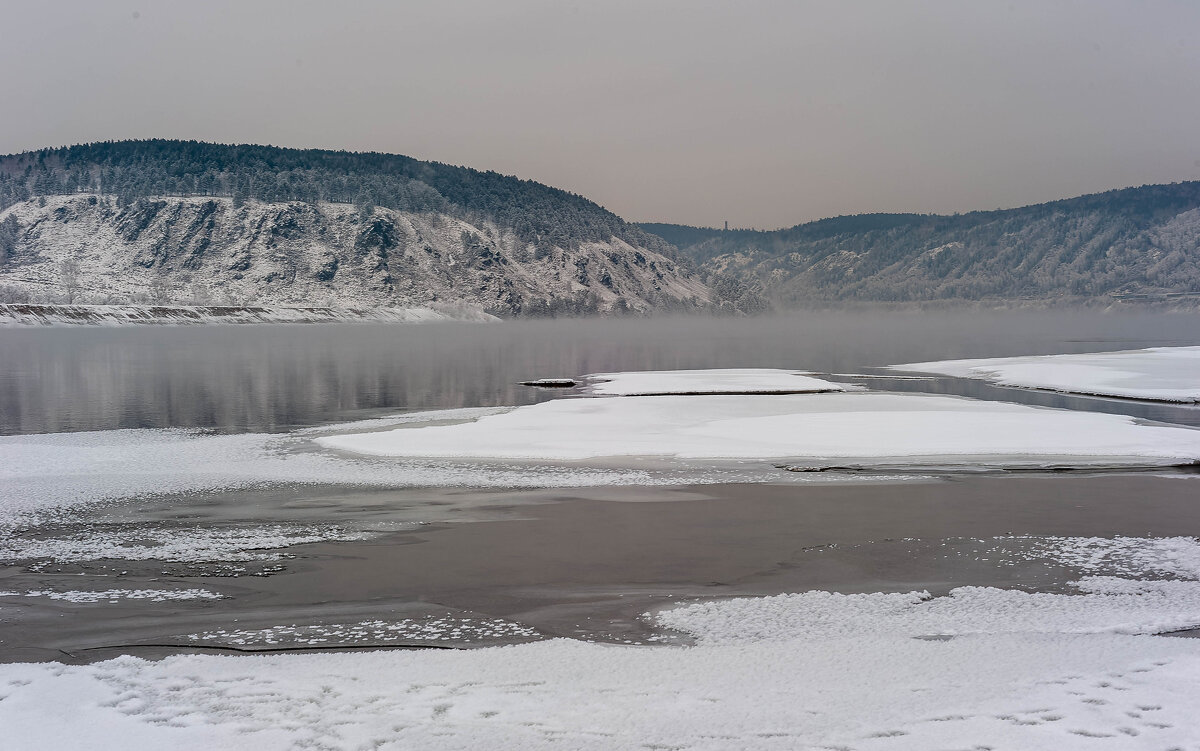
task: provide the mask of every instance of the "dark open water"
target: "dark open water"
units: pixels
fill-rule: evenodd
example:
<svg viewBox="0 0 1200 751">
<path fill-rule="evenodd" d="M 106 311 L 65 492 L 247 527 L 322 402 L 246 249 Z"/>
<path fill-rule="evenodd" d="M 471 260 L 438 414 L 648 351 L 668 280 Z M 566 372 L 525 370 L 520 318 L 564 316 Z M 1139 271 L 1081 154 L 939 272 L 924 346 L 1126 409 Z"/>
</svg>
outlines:
<svg viewBox="0 0 1200 751">
<path fill-rule="evenodd" d="M 811 313 L 752 319 L 677 318 L 412 325 L 291 325 L 21 329 L 0 330 L 0 434 L 158 427 L 201 427 L 232 431 L 270 431 L 370 416 L 380 411 L 520 404 L 551 398 L 553 394 L 518 385 L 519 380 L 622 370 L 730 367 L 771 367 L 805 369 L 825 373 L 857 373 L 888 364 L 939 359 L 1105 351 L 1155 346 L 1200 344 L 1200 314 L 1075 312 L 961 312 Z M 874 388 L 934 391 L 1125 413 L 1145 418 L 1199 424 L 1197 409 L 1024 392 L 949 379 L 931 381 L 869 381 Z"/>
</svg>

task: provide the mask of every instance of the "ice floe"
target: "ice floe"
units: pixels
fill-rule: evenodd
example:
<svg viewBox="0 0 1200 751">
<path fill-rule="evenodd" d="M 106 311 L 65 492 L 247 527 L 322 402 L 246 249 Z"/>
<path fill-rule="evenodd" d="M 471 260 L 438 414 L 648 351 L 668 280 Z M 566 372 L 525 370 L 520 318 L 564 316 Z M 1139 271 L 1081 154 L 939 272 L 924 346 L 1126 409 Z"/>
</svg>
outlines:
<svg viewBox="0 0 1200 751">
<path fill-rule="evenodd" d="M 839 393 L 818 395 L 733 395 L 558 399 L 459 424 L 319 437 L 316 442 L 328 448 L 368 455 L 420 458 L 479 458 L 539 460 L 577 460 L 607 457 L 660 457 L 690 459 L 780 459 L 784 458 L 849 459 L 878 464 L 936 460 L 1034 462 L 1038 460 L 1072 458 L 1095 462 L 1170 464 L 1200 459 L 1200 431 L 1178 427 L 1142 425 L 1124 416 L 1056 410 L 943 396 L 881 393 Z"/>
<path fill-rule="evenodd" d="M 923 362 L 889 366 L 893 370 L 915 371 L 986 380 L 1000 385 L 1050 390 L 1082 394 L 1187 403 L 1200 401 L 1200 347 L 1165 347 L 1116 352 Z"/>
<path fill-rule="evenodd" d="M 151 661 L 126 656 L 92 665 L 0 664 L 0 722 L 7 742 L 21 748 L 76 748 L 82 736 L 93 749 L 325 748 L 426 749 L 607 749 L 619 748 L 744 749 L 845 748 L 896 751 L 980 747 L 1034 749 L 1193 748 L 1200 740 L 1200 640 L 1145 635 L 1200 620 L 1200 582 L 1091 577 L 1078 582 L 1076 594 L 1040 594 L 983 587 L 961 587 L 944 598 L 918 593 L 841 594 L 821 592 L 687 604 L 655 614 L 657 621 L 693 635 L 697 646 L 627 647 L 559 639 L 484 649 L 226 657 L 190 655 Z M 229 629 L 196 636 L 266 644 L 299 638 L 321 647 L 321 633 Z M 351 640 L 388 636 L 389 621 L 366 621 L 332 628 Z M 1123 538 L 1121 548 L 1180 549 L 1185 543 Z M 1085 540 L 1059 541 L 1059 549 L 1096 547 Z M 396 633 L 428 627 L 415 622 L 401 625 Z M 1161 560 L 1158 552 L 1127 559 Z"/>
<path fill-rule="evenodd" d="M 838 392 L 847 390 L 844 385 L 813 377 L 808 372 L 773 369 L 706 369 L 698 370 L 646 371 L 590 374 L 584 377 L 588 383 L 584 392 L 595 395 L 622 396 L 744 394 L 781 394 Z"/>
</svg>

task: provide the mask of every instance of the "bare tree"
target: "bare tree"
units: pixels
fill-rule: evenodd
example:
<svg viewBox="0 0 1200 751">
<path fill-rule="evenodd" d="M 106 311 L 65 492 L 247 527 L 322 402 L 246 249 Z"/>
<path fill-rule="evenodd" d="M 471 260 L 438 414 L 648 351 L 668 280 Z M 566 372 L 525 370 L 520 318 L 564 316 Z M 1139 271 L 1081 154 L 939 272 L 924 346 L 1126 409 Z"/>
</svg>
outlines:
<svg viewBox="0 0 1200 751">
<path fill-rule="evenodd" d="M 148 291 L 150 301 L 154 304 L 160 305 L 169 302 L 171 289 L 166 280 L 163 276 L 159 275 L 154 278 L 151 282 Z"/>
<path fill-rule="evenodd" d="M 59 270 L 60 274 L 60 285 L 65 296 L 66 303 L 71 304 L 75 302 L 80 290 L 80 283 L 79 276 L 80 268 L 77 260 L 73 259 L 67 259 L 61 262 Z"/>
</svg>

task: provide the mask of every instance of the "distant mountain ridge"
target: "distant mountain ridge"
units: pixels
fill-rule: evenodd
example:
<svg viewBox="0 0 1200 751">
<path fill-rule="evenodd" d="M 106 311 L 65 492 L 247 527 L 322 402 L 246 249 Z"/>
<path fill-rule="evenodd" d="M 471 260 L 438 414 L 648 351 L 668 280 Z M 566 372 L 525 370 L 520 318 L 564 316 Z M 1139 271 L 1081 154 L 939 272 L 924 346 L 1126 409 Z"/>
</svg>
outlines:
<svg viewBox="0 0 1200 751">
<path fill-rule="evenodd" d="M 0 302 L 225 303 L 233 305 L 307 305 L 404 308 L 432 304 L 463 304 L 503 316 L 730 309 L 736 306 L 695 277 L 669 244 L 582 197 L 528 180 L 396 155 L 152 140 L 94 143 L 0 157 Z"/>
<path fill-rule="evenodd" d="M 667 240 L 710 273 L 721 273 L 761 287 L 775 303 L 788 308 L 816 302 L 859 301 L 912 302 L 942 300 L 1063 300 L 1102 297 L 1124 299 L 1175 299 L 1200 294 L 1200 181 L 1122 189 L 1019 208 L 954 215 L 870 214 L 830 218 L 773 231 L 707 229 L 680 225 L 644 223 L 639 226 Z"/>
</svg>

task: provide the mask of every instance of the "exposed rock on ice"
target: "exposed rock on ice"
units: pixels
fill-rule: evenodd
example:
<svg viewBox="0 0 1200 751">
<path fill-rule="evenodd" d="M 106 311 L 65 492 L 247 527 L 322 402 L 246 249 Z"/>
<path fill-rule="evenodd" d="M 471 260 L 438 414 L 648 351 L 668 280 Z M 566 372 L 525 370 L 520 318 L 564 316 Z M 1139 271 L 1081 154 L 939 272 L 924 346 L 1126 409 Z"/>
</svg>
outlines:
<svg viewBox="0 0 1200 751">
<path fill-rule="evenodd" d="M 566 378 L 539 378 L 541 379 L 530 380 L 519 382 L 523 385 L 546 388 L 568 388 L 575 387 L 577 383 L 576 379 Z"/>
</svg>

